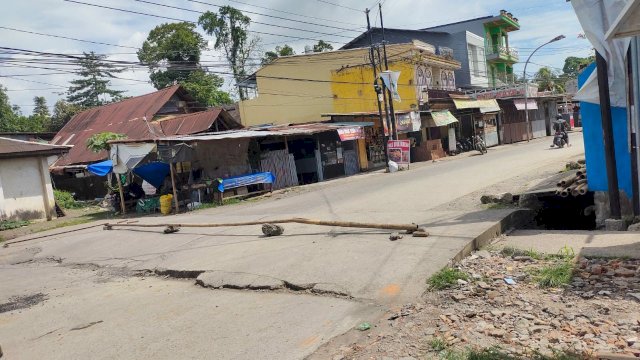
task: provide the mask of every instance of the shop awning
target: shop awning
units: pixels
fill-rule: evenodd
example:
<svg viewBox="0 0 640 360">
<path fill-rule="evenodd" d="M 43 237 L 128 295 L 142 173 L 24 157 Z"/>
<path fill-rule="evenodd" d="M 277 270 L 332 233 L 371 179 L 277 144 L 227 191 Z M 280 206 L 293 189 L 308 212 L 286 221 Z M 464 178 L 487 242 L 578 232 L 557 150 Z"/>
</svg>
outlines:
<svg viewBox="0 0 640 360">
<path fill-rule="evenodd" d="M 476 100 L 478 99 L 458 99 L 454 98 L 453 101 L 457 109 L 471 109 L 476 108 L 480 109 L 480 112 L 484 113 L 495 112 L 499 112 L 500 110 L 499 106 L 496 100 L 494 99 Z"/>
<path fill-rule="evenodd" d="M 488 99 L 484 100 L 477 100 L 480 106 L 479 107 L 481 113 L 487 113 L 500 112 L 500 108 L 498 103 L 496 99 Z"/>
<path fill-rule="evenodd" d="M 457 109 L 464 109 L 479 108 L 478 100 L 474 99 L 454 99 L 456 98 L 452 99 Z"/>
<path fill-rule="evenodd" d="M 517 110 L 525 110 L 525 100 L 523 99 L 517 99 L 513 100 Z M 530 110 L 537 110 L 538 108 L 537 103 L 535 99 L 528 99 L 527 104 L 527 109 Z"/>
<path fill-rule="evenodd" d="M 453 123 L 457 123 L 458 119 L 453 116 L 449 111 L 439 111 L 435 112 L 430 112 L 431 117 L 426 119 L 425 120 L 425 127 L 435 127 L 446 126 Z"/>
</svg>

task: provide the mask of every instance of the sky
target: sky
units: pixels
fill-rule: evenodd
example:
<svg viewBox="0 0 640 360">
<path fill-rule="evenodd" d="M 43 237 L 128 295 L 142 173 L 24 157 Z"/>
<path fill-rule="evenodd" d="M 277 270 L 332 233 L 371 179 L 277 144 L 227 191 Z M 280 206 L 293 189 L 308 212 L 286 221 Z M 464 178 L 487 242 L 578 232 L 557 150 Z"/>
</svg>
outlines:
<svg viewBox="0 0 640 360">
<path fill-rule="evenodd" d="M 218 10 L 218 6 L 231 5 L 245 12 L 252 20 L 251 35 L 261 37 L 262 52 L 284 44 L 292 46 L 297 53 L 303 52 L 305 45 L 312 45 L 320 39 L 331 42 L 336 49 L 361 33 L 367 27 L 364 9 L 378 6 L 374 0 L 118 0 L 77 0 L 87 3 L 184 20 L 196 21 L 201 12 Z M 137 61 L 136 48 L 141 46 L 150 30 L 163 23 L 178 21 L 101 8 L 60 0 L 14 0 L 11 6 L 5 6 L 0 14 L 0 26 L 29 31 L 116 45 L 112 46 L 37 35 L 0 28 L 0 47 L 56 53 L 77 54 L 90 51 L 103 54 L 114 60 Z M 519 49 L 521 63 L 515 65 L 515 71 L 521 73 L 524 62 L 534 48 L 559 35 L 565 35 L 566 39 L 545 47 L 534 55 L 526 72 L 533 73 L 541 66 L 548 66 L 560 71 L 567 56 L 587 56 L 592 52 L 588 41 L 577 37 L 583 31 L 569 2 L 559 0 L 383 0 L 384 26 L 390 28 L 419 29 L 473 18 L 498 14 L 501 9 L 507 10 L 520 20 L 521 29 L 509 34 L 510 46 Z M 44 96 L 51 108 L 58 99 L 66 97 L 65 92 L 75 75 L 52 70 L 8 66 L 6 61 L 0 60 L 0 84 L 7 88 L 11 103 L 20 106 L 24 115 L 32 114 L 34 96 Z M 113 88 L 126 91 L 125 96 L 135 96 L 155 91 L 148 81 L 148 71 L 137 68 L 128 70 L 112 81 Z M 226 72 L 220 53 L 212 49 L 204 53 L 203 62 L 212 66 L 211 71 Z M 380 21 L 377 12 L 371 11 L 371 22 L 379 27 Z M 231 90 L 233 83 L 226 76 L 225 89 Z M 150 3 L 169 5 L 187 10 L 165 8 Z M 206 39 L 213 40 L 204 33 Z"/>
</svg>

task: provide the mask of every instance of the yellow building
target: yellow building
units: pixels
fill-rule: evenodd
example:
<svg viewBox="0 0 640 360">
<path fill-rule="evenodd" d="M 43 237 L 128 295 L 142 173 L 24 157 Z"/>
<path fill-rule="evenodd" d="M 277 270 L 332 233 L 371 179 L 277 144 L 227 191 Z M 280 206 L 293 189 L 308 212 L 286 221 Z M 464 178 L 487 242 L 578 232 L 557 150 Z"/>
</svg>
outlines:
<svg viewBox="0 0 640 360">
<path fill-rule="evenodd" d="M 241 84 L 241 90 L 249 95 L 249 99 L 240 102 L 240 113 L 243 125 L 302 123 L 315 122 L 324 120 L 320 114 L 371 112 L 378 112 L 377 97 L 373 86 L 374 76 L 371 68 L 368 48 L 356 49 L 298 55 L 279 58 L 270 64 L 262 68 Z M 460 63 L 454 60 L 451 54 L 437 55 L 434 46 L 415 40 L 411 43 L 387 45 L 387 54 L 390 71 L 401 71 L 397 89 L 401 98 L 400 102 L 394 102 L 395 111 L 406 112 L 416 108 L 427 101 L 427 89 L 456 90 L 454 71 L 460 68 Z"/>
</svg>

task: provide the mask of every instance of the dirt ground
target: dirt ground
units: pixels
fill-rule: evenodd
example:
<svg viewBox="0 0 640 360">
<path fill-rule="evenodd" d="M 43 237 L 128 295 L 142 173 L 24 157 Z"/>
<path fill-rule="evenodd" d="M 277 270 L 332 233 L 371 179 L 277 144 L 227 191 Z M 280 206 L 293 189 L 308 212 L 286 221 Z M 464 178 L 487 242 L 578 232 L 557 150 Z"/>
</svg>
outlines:
<svg viewBox="0 0 640 360">
<path fill-rule="evenodd" d="M 575 354 L 575 359 L 590 358 L 602 353 L 640 357 L 640 260 L 626 259 L 594 259 L 576 258 L 566 253 L 564 257 L 547 257 L 538 253 L 511 256 L 506 252 L 482 250 L 454 267 L 463 274 L 464 279 L 455 279 L 451 288 L 439 291 L 428 290 L 420 301 L 408 304 L 389 312 L 381 321 L 365 331 L 354 330 L 320 350 L 314 358 L 355 359 L 464 359 L 463 352 L 473 349 L 495 348 L 511 356 L 530 358 L 535 354 L 550 355 L 558 351 Z M 574 273 L 567 287 L 541 287 L 544 270 L 568 263 Z"/>
</svg>

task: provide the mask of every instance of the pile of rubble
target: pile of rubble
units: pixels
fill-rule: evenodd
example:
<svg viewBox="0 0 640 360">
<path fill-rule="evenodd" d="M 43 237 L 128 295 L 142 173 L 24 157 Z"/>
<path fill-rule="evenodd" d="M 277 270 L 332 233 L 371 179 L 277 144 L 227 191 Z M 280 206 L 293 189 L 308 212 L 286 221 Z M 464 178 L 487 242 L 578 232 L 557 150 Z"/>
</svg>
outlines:
<svg viewBox="0 0 640 360">
<path fill-rule="evenodd" d="M 365 340 L 343 349 L 341 357 L 346 359 L 357 358 L 437 358 L 442 348 L 459 349 L 497 347 L 507 353 L 525 358 L 532 353 L 550 354 L 554 351 L 565 351 L 587 357 L 596 354 L 610 353 L 640 357 L 640 260 L 580 259 L 573 261 L 565 259 L 549 259 L 537 260 L 530 256 L 506 256 L 499 252 L 480 251 L 458 264 L 457 268 L 468 275 L 467 280 L 459 279 L 452 289 L 425 293 L 424 302 L 406 305 L 387 316 L 387 320 L 372 330 Z M 575 268 L 571 283 L 563 288 L 542 289 L 536 281 L 539 271 L 564 261 Z"/>
</svg>

